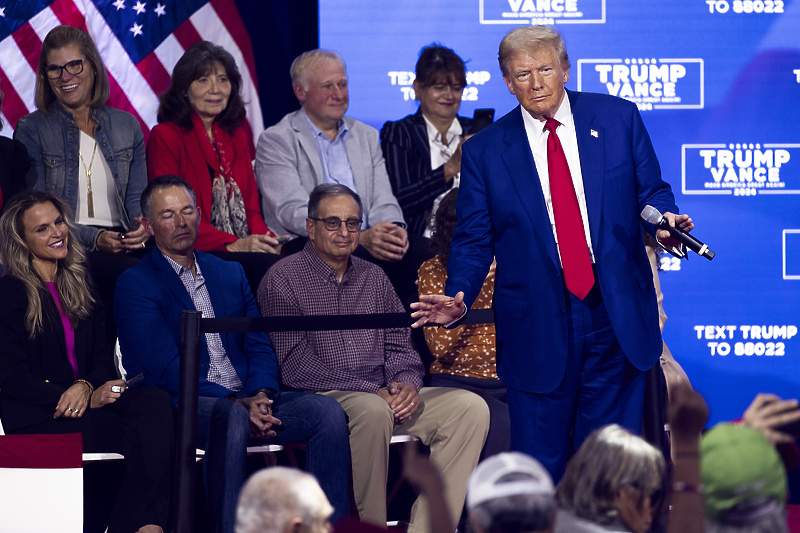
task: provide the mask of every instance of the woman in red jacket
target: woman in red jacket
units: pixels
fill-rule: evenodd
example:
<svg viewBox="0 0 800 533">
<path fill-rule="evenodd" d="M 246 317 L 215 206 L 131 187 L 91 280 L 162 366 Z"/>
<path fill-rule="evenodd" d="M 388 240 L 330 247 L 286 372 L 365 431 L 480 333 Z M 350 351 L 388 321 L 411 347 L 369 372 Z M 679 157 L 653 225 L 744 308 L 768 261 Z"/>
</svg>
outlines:
<svg viewBox="0 0 800 533">
<path fill-rule="evenodd" d="M 195 247 L 227 259 L 242 262 L 252 286 L 276 259 L 281 246 L 264 221 L 260 211 L 258 193 L 252 167 L 252 157 L 249 140 L 242 124 L 245 118 L 245 108 L 240 94 L 241 76 L 232 55 L 221 47 L 202 40 L 189 47 L 174 67 L 170 87 L 161 98 L 157 117 L 159 124 L 152 129 L 147 148 L 148 176 L 150 180 L 160 175 L 170 174 L 184 178 L 194 189 L 201 218 L 199 234 Z"/>
</svg>

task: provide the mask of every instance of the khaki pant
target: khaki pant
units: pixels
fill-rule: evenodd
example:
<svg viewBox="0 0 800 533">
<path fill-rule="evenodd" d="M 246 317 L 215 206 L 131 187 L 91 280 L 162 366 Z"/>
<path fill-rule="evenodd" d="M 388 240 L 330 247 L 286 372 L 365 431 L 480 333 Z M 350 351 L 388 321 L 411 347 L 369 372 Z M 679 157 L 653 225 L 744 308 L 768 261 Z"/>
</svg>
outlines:
<svg viewBox="0 0 800 533">
<path fill-rule="evenodd" d="M 420 407 L 414 415 L 402 424 L 395 424 L 393 414 L 385 400 L 375 394 L 349 391 L 330 391 L 321 393 L 338 400 L 349 417 L 350 440 L 355 500 L 361 520 L 386 526 L 386 492 L 388 469 L 389 446 L 392 435 L 415 435 L 430 448 L 432 463 L 441 471 L 445 488 L 445 499 L 454 524 L 458 522 L 465 499 L 468 478 L 477 464 L 489 428 L 489 410 L 482 398 L 465 390 L 438 387 L 424 387 L 419 391 Z M 412 506 L 409 532 L 429 532 L 428 504 L 422 494 Z"/>
</svg>

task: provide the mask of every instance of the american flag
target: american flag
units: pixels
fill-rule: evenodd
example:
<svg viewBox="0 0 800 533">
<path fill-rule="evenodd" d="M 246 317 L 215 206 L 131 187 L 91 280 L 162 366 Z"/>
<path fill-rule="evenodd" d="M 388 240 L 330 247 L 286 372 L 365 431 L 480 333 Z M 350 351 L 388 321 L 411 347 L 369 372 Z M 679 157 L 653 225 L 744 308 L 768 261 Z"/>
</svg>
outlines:
<svg viewBox="0 0 800 533">
<path fill-rule="evenodd" d="M 139 119 L 146 137 L 157 122 L 158 96 L 168 88 L 172 69 L 187 47 L 198 41 L 206 40 L 222 46 L 234 56 L 242 76 L 242 96 L 247 106 L 247 128 L 256 139 L 263 129 L 263 121 L 258 96 L 255 66 L 250 39 L 233 0 L 0 0 L 0 88 L 5 94 L 2 109 L 3 127 L 0 134 L 10 137 L 18 119 L 35 110 L 34 97 L 37 65 L 43 39 L 52 28 L 63 23 L 86 30 L 97 46 L 107 69 L 111 86 L 111 96 L 107 105 L 129 112 Z"/>
</svg>

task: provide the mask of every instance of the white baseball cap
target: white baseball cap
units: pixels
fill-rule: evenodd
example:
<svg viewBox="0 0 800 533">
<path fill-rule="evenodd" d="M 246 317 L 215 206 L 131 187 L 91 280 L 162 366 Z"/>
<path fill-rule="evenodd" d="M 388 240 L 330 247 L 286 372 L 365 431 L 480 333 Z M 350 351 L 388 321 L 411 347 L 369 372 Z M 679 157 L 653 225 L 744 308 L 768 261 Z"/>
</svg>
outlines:
<svg viewBox="0 0 800 533">
<path fill-rule="evenodd" d="M 554 495 L 554 488 L 552 480 L 547 470 L 534 458 L 519 452 L 505 452 L 490 457 L 481 462 L 471 475 L 468 483 L 467 508 L 470 509 L 484 502 L 500 498 L 524 494 L 533 494 Z M 513 473 L 521 475 L 512 480 L 502 482 L 502 478 Z"/>
</svg>

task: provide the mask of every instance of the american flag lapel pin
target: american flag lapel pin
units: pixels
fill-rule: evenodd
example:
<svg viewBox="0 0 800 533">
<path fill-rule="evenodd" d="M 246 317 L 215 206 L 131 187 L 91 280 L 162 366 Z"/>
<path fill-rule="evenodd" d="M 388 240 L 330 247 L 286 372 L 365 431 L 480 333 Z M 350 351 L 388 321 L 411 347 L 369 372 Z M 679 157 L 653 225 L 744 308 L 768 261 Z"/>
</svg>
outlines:
<svg viewBox="0 0 800 533">
<path fill-rule="evenodd" d="M 598 138 L 599 136 L 598 131 L 593 129 L 591 129 L 590 132 L 591 136 Z"/>
</svg>

